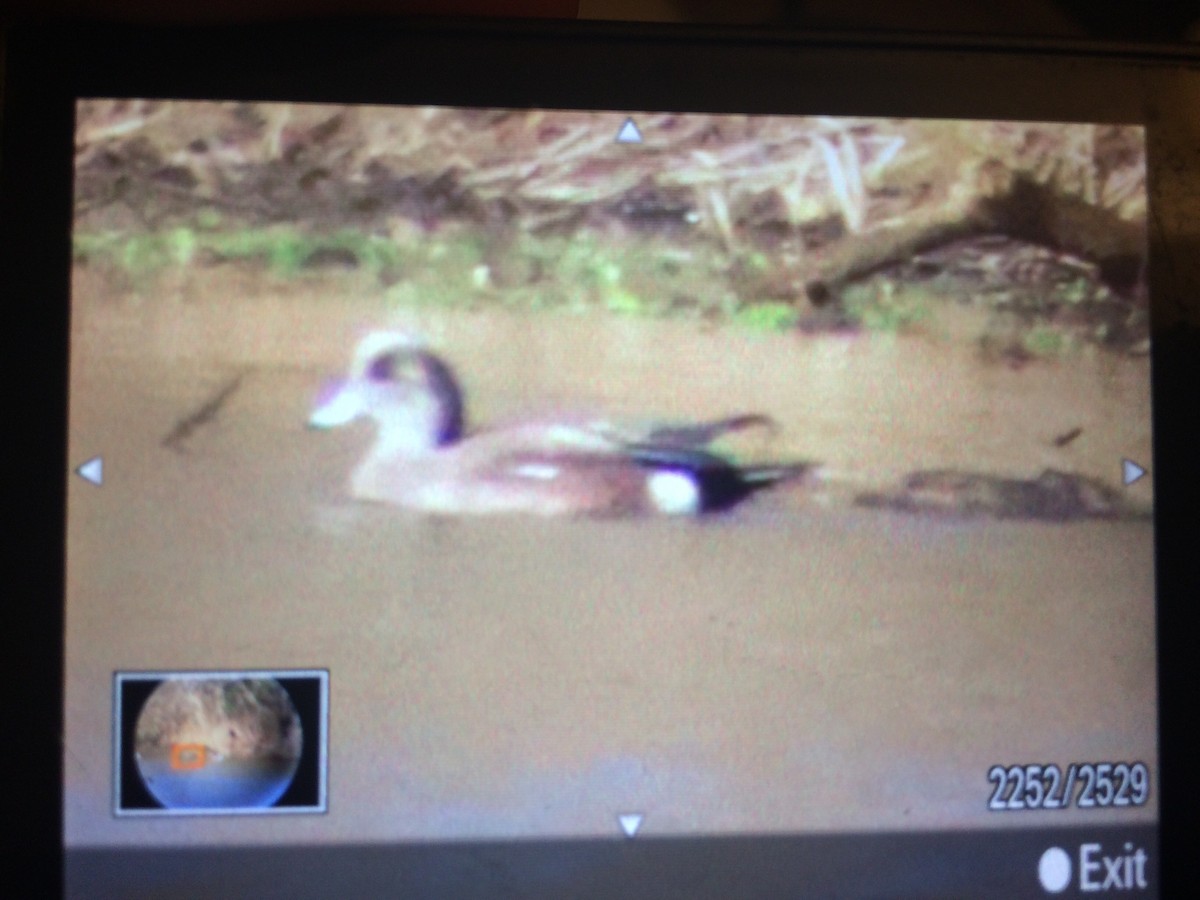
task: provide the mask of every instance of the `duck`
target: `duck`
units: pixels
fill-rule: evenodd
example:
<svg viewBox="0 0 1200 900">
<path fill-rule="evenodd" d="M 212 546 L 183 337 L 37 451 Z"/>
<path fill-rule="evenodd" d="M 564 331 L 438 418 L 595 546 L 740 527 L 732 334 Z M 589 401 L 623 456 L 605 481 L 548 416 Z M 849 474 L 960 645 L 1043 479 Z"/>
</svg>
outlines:
<svg viewBox="0 0 1200 900">
<path fill-rule="evenodd" d="M 308 428 L 320 431 L 342 427 L 366 418 L 375 424 L 375 443 L 350 475 L 349 492 L 352 499 L 386 504 L 426 513 L 458 515 L 521 514 L 550 517 L 697 516 L 728 511 L 762 490 L 803 476 L 814 464 L 801 462 L 742 466 L 710 446 L 721 436 L 750 428 L 775 428 L 774 419 L 755 412 L 706 421 L 675 424 L 630 425 L 582 417 L 534 421 L 467 431 L 464 394 L 453 368 L 419 338 L 403 332 L 372 332 L 358 343 L 346 376 L 325 389 L 308 418 Z"/>
</svg>

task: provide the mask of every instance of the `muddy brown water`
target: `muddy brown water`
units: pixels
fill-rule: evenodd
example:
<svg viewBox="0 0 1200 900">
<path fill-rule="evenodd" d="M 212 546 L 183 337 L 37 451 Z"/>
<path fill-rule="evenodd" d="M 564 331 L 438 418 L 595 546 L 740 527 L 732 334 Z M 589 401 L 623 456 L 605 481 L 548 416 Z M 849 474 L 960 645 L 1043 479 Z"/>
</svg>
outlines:
<svg viewBox="0 0 1200 900">
<path fill-rule="evenodd" d="M 913 468 L 959 467 L 1027 477 L 1050 465 L 1115 482 L 1121 457 L 1150 459 L 1148 362 L 1091 354 L 1015 370 L 983 364 L 950 325 L 918 336 L 811 337 L 744 334 L 695 324 L 575 316 L 392 310 L 339 282 L 279 286 L 235 272 L 163 295 L 116 294 L 85 272 L 76 274 L 70 448 L 73 462 L 104 454 L 104 488 L 69 478 L 67 650 L 66 831 L 70 845 L 616 835 L 619 812 L 644 812 L 646 834 L 861 830 L 1153 820 L 1158 800 L 1136 810 L 988 812 L 992 764 L 1156 761 L 1152 531 L 1149 522 L 1040 523 L 942 520 L 846 507 L 839 491 L 891 484 Z M 760 410 L 779 419 L 780 433 L 752 438 L 754 454 L 822 461 L 824 480 L 765 495 L 725 517 L 702 521 L 560 521 L 423 518 L 345 498 L 346 474 L 372 441 L 369 426 L 316 434 L 302 427 L 322 380 L 339 372 L 360 333 L 384 325 L 418 330 L 451 359 L 463 378 L 476 422 L 563 408 L 687 417 Z M 330 672 L 329 813 L 318 816 L 112 819 L 112 675 L 115 670 L 327 668 Z M 162 439 L 236 377 L 243 379 L 215 415 L 170 449 Z M 1052 438 L 1078 426 L 1082 436 L 1060 448 Z M 1148 506 L 1151 485 L 1130 488 Z"/>
</svg>

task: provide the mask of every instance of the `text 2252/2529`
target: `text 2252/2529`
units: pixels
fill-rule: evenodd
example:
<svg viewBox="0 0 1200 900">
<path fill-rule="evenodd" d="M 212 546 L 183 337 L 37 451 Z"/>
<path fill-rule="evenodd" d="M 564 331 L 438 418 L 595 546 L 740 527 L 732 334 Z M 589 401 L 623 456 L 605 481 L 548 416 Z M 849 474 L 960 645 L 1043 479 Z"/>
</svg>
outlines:
<svg viewBox="0 0 1200 900">
<path fill-rule="evenodd" d="M 1140 807 L 1146 803 L 1150 795 L 1150 775 L 1148 767 L 1143 762 L 1123 763 L 1100 762 L 1096 763 L 1072 763 L 1064 770 L 1056 764 L 996 765 L 989 768 L 987 776 L 993 787 L 988 804 L 989 810 L 996 811 Z"/>
</svg>

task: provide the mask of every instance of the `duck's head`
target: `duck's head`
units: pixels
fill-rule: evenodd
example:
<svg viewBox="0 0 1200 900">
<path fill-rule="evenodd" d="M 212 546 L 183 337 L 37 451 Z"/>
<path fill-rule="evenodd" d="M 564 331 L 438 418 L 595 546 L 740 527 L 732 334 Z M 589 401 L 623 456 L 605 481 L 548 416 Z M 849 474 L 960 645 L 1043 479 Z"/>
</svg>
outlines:
<svg viewBox="0 0 1200 900">
<path fill-rule="evenodd" d="M 346 378 L 329 386 L 322 394 L 308 421 L 309 427 L 323 429 L 338 427 L 365 417 L 375 420 L 380 430 L 380 440 L 395 451 L 422 451 L 453 443 L 462 437 L 464 416 L 462 394 L 451 368 L 416 338 L 399 332 L 372 332 L 359 343 Z"/>
</svg>

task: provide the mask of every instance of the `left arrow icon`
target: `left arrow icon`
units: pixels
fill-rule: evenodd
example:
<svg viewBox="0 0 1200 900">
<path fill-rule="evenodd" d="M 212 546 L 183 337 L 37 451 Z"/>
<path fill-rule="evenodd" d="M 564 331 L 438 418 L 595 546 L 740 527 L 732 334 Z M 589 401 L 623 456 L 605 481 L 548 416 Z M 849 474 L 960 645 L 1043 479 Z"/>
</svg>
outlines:
<svg viewBox="0 0 1200 900">
<path fill-rule="evenodd" d="M 75 470 L 77 474 L 92 484 L 99 486 L 103 484 L 103 460 L 101 456 L 97 456 L 90 459 L 81 465 Z"/>
</svg>

